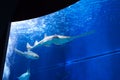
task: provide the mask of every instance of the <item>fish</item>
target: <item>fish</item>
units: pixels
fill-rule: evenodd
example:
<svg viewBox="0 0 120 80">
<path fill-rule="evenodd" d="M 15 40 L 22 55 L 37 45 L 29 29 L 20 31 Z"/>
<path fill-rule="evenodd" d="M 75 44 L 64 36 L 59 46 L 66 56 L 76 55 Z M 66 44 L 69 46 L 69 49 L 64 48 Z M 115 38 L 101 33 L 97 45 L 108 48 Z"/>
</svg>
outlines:
<svg viewBox="0 0 120 80">
<path fill-rule="evenodd" d="M 37 47 L 42 46 L 50 47 L 52 44 L 57 45 L 62 45 L 67 43 L 77 38 L 83 37 L 87 35 L 92 34 L 94 31 L 95 30 L 81 34 L 80 35 L 71 37 L 71 36 L 57 35 L 57 34 L 49 36 L 48 36 L 45 34 L 43 39 L 39 41 L 35 41 L 33 46 L 32 46 L 28 43 L 26 44 L 26 48 L 29 50 L 33 49 Z"/>
<path fill-rule="evenodd" d="M 34 52 L 29 50 L 24 52 L 21 51 L 15 48 L 14 51 L 18 54 L 23 56 L 29 59 L 39 59 L 39 55 L 35 53 Z"/>
<path fill-rule="evenodd" d="M 24 73 L 17 78 L 20 80 L 30 80 L 30 70 L 28 68 L 27 72 Z"/>
</svg>

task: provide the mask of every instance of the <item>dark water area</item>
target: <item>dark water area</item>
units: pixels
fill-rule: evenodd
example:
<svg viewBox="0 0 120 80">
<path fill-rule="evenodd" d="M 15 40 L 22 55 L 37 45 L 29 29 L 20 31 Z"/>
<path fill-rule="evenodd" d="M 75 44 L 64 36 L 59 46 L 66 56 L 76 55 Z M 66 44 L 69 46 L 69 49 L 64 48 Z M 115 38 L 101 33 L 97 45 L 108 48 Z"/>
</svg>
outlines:
<svg viewBox="0 0 120 80">
<path fill-rule="evenodd" d="M 35 19 L 12 23 L 10 36 L 6 60 L 6 67 L 4 70 L 4 75 L 3 80 L 20 80 L 16 77 L 18 77 L 24 73 L 29 69 L 30 69 L 30 79 L 28 80 L 120 80 L 119 73 L 120 75 L 120 20 L 120 1 L 118 0 L 82 0 L 64 9 L 48 15 L 39 18 L 35 18 Z M 36 53 L 41 57 L 39 59 L 35 60 L 28 59 L 23 56 L 16 54 L 16 52 L 12 49 L 16 48 L 21 51 L 27 51 L 26 44 L 29 43 L 30 45 L 34 45 L 35 40 L 39 41 L 43 39 L 46 33 L 48 37 L 49 36 L 56 34 L 75 37 L 73 36 L 75 36 L 86 33 L 89 33 L 90 31 L 94 31 L 93 33 L 85 35 L 79 38 L 73 40 L 65 44 L 61 45 L 54 45 L 54 44 L 48 47 L 44 46 L 39 46 L 31 50 Z"/>
</svg>

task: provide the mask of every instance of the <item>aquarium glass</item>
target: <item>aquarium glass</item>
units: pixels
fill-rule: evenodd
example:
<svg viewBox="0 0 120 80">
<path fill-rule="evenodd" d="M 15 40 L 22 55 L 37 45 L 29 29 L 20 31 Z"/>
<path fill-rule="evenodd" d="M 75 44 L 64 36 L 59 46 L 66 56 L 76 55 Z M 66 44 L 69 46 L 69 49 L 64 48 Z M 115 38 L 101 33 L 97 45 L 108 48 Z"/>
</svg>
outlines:
<svg viewBox="0 0 120 80">
<path fill-rule="evenodd" d="M 8 44 L 7 49 L 6 58 L 4 68 L 3 76 L 3 80 L 120 80 L 120 44 L 120 1 L 118 0 L 81 0 L 76 3 L 65 8 L 50 14 L 40 17 L 27 20 L 12 22 L 11 25 Z"/>
</svg>

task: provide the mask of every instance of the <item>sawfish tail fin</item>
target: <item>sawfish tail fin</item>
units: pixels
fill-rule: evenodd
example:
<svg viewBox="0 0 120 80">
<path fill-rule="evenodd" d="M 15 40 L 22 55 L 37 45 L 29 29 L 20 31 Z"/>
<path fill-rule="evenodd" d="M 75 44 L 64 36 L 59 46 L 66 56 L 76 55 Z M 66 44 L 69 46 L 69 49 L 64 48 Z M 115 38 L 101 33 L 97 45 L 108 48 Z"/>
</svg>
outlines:
<svg viewBox="0 0 120 80">
<path fill-rule="evenodd" d="M 30 69 L 31 63 L 32 62 L 29 58 L 27 66 L 27 72 L 30 73 Z"/>
<path fill-rule="evenodd" d="M 77 36 L 73 37 L 73 39 L 83 37 L 94 33 L 95 31 L 96 30 L 91 30 L 93 31 L 86 32 Z"/>
<path fill-rule="evenodd" d="M 26 45 L 27 50 L 29 50 L 33 48 L 33 46 L 31 46 L 28 42 Z"/>
<path fill-rule="evenodd" d="M 27 70 L 28 73 L 30 73 L 30 66 Z"/>
</svg>

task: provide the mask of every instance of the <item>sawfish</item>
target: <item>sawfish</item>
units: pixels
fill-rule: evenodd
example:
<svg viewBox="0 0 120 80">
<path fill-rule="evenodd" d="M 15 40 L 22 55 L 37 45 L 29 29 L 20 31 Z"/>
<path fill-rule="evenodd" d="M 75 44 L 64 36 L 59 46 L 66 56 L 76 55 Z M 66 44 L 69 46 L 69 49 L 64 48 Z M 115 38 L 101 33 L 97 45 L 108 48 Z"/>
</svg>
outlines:
<svg viewBox="0 0 120 80">
<path fill-rule="evenodd" d="M 30 70 L 28 68 L 27 72 L 23 73 L 20 77 L 17 78 L 20 80 L 30 80 Z"/>
<path fill-rule="evenodd" d="M 16 53 L 21 55 L 29 59 L 39 59 L 39 55 L 29 50 L 25 52 L 23 52 L 15 48 L 14 50 Z"/>
<path fill-rule="evenodd" d="M 69 36 L 59 35 L 55 34 L 55 35 L 48 36 L 45 34 L 43 39 L 39 41 L 35 41 L 34 45 L 32 46 L 28 43 L 26 44 L 26 48 L 29 50 L 33 49 L 39 46 L 43 46 L 50 47 L 52 44 L 57 45 L 62 45 L 71 41 L 77 38 L 83 37 L 90 34 L 94 33 L 94 31 L 89 31 L 91 32 L 88 32 L 81 34 L 77 36 L 71 36 L 73 37 Z"/>
</svg>

